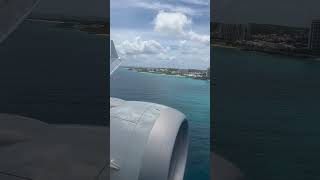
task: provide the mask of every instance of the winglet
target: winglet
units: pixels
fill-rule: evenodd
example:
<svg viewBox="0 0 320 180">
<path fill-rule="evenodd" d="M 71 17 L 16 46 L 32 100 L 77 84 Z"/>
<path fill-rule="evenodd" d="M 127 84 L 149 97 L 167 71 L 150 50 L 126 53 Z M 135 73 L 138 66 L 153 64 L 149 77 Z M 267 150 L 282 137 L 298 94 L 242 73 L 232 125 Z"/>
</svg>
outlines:
<svg viewBox="0 0 320 180">
<path fill-rule="evenodd" d="M 110 53 L 110 74 L 111 76 L 113 72 L 121 65 L 122 61 L 120 57 L 119 57 L 114 44 L 113 40 L 111 40 Z"/>
<path fill-rule="evenodd" d="M 118 58 L 118 54 L 115 47 L 113 40 L 111 40 L 111 58 Z"/>
</svg>

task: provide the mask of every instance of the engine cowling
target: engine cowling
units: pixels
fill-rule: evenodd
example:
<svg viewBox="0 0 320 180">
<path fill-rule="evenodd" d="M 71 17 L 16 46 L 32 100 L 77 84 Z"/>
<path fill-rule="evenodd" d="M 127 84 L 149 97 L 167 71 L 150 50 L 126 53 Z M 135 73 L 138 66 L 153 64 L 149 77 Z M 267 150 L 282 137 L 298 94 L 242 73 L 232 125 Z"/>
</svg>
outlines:
<svg viewBox="0 0 320 180">
<path fill-rule="evenodd" d="M 110 105 L 110 180 L 183 180 L 186 163 L 188 148 L 188 124 L 184 114 L 172 108 L 158 104 L 134 101 L 125 101 L 120 99 L 110 98 Z"/>
</svg>

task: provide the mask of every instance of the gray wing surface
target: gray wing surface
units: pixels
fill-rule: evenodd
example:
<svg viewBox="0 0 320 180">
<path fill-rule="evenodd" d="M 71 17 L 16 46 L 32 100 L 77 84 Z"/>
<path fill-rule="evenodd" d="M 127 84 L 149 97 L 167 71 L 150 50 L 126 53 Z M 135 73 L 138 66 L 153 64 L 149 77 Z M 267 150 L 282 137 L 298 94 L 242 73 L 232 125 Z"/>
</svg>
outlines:
<svg viewBox="0 0 320 180">
<path fill-rule="evenodd" d="M 114 44 L 113 40 L 111 40 L 110 53 L 110 74 L 111 76 L 113 72 L 121 65 L 122 61 L 120 57 L 119 57 Z"/>
<path fill-rule="evenodd" d="M 215 154 L 216 153 L 211 152 L 211 180 L 244 180 L 245 178 L 244 174 L 241 171 L 238 167 L 237 167 L 231 162 L 225 159 L 219 155 Z"/>
<path fill-rule="evenodd" d="M 23 21 L 36 5 L 37 4 L 39 0 L 0 0 L 0 43 L 12 32 L 14 31 L 19 24 Z"/>
<path fill-rule="evenodd" d="M 109 176 L 108 171 L 109 160 L 107 155 L 109 154 L 109 128 L 101 126 L 62 125 L 58 125 L 48 124 L 38 120 L 16 115 L 0 114 L 0 180 L 106 180 Z"/>
</svg>

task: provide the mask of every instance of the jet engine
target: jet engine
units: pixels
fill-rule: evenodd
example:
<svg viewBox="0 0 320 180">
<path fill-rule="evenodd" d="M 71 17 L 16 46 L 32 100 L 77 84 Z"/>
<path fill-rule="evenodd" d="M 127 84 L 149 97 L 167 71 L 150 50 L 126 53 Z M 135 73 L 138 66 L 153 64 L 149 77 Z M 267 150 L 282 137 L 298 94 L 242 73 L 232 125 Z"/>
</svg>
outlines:
<svg viewBox="0 0 320 180">
<path fill-rule="evenodd" d="M 183 180 L 186 163 L 188 148 L 188 124 L 184 114 L 172 108 L 157 104 L 144 102 L 132 101 L 126 101 L 112 97 L 110 100 L 110 180 Z"/>
</svg>

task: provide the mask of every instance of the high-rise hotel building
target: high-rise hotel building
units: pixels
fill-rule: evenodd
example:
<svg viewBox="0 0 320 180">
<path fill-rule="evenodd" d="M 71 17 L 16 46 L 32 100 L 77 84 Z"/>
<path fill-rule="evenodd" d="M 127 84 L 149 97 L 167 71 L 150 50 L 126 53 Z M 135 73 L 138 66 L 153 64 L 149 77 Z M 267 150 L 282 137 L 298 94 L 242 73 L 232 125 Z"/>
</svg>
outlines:
<svg viewBox="0 0 320 180">
<path fill-rule="evenodd" d="M 214 32 L 210 35 L 217 39 L 223 39 L 226 41 L 232 42 L 235 41 L 240 41 L 249 40 L 251 35 L 250 32 L 250 25 L 248 24 L 231 24 L 217 23 L 212 26 L 212 28 Z"/>
<path fill-rule="evenodd" d="M 316 19 L 318 20 L 313 20 L 310 27 L 309 38 L 309 40 L 308 45 L 309 49 L 314 50 L 320 50 L 320 19 Z"/>
</svg>

